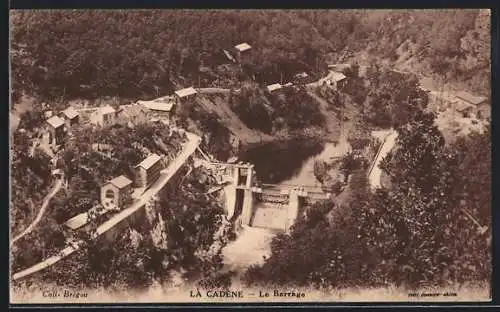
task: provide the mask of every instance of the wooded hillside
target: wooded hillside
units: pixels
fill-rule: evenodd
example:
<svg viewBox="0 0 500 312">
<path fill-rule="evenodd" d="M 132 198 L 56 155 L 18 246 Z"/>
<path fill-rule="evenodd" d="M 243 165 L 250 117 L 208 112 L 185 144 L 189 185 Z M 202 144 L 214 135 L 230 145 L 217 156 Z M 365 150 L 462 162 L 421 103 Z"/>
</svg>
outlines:
<svg viewBox="0 0 500 312">
<path fill-rule="evenodd" d="M 224 55 L 222 49 L 231 50 L 234 45 L 247 41 L 252 47 L 252 56 L 246 60 L 248 74 L 266 73 L 256 79 L 265 82 L 287 78 L 297 70 L 319 71 L 327 61 L 342 61 L 351 55 L 345 51 L 362 52 L 371 56 L 382 56 L 393 62 L 403 62 L 408 58 L 427 74 L 437 74 L 450 80 L 473 81 L 475 90 L 484 92 L 489 86 L 489 17 L 476 10 L 428 10 L 416 13 L 409 11 L 374 11 L 340 10 L 316 11 L 230 10 L 198 11 L 188 10 L 126 11 L 19 11 L 11 13 L 13 90 L 15 99 L 24 91 L 42 98 L 61 98 L 115 96 L 141 96 L 169 92 L 178 84 L 208 84 L 218 76 L 206 74 L 221 64 L 230 62 Z"/>
</svg>

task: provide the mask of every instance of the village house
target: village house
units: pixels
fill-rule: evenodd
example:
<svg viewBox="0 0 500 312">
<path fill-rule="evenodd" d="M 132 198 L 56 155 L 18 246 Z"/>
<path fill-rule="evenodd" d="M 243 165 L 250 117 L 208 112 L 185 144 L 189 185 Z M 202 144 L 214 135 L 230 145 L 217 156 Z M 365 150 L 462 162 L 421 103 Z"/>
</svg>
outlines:
<svg viewBox="0 0 500 312">
<path fill-rule="evenodd" d="M 132 202 L 132 181 L 123 175 L 122 175 L 105 183 L 101 188 L 101 204 L 105 209 L 109 209 L 115 207 L 122 209 Z"/>
<path fill-rule="evenodd" d="M 142 105 L 138 104 L 131 104 L 129 105 L 121 105 L 117 112 L 117 116 L 116 120 L 118 124 L 126 125 L 131 127 L 138 124 L 145 123 L 147 120 L 147 114 L 146 110 Z"/>
<path fill-rule="evenodd" d="M 46 129 L 48 133 L 48 141 L 49 145 L 55 146 L 56 145 L 60 145 L 63 141 L 65 137 L 66 133 L 65 124 L 64 120 L 57 116 L 53 116 L 46 120 Z"/>
<path fill-rule="evenodd" d="M 168 96 L 160 98 L 150 101 L 139 101 L 138 103 L 142 105 L 147 110 L 150 117 L 164 119 L 170 119 L 173 115 L 175 111 L 175 107 L 179 100 L 179 98 L 175 96 Z"/>
<path fill-rule="evenodd" d="M 156 154 L 152 154 L 145 159 L 135 167 L 136 179 L 135 183 L 137 187 L 143 187 L 147 188 L 158 179 L 161 173 L 163 166 L 160 156 Z"/>
<path fill-rule="evenodd" d="M 281 90 L 282 89 L 282 85 L 280 83 L 276 83 L 274 84 L 268 85 L 266 88 L 268 92 L 272 94 L 273 93 L 275 93 Z"/>
<path fill-rule="evenodd" d="M 338 89 L 342 88 L 345 84 L 346 80 L 347 77 L 342 73 L 338 72 L 331 72 L 331 73 L 328 78 L 323 82 L 334 89 Z"/>
<path fill-rule="evenodd" d="M 467 92 L 462 91 L 456 94 L 456 98 L 470 105 L 471 107 L 470 113 L 471 112 L 475 113 L 478 118 L 490 119 L 491 113 L 491 106 L 488 102 L 487 97 L 475 96 Z"/>
<path fill-rule="evenodd" d="M 78 112 L 72 107 L 70 106 L 61 112 L 61 116 L 65 121 L 67 129 L 69 129 L 73 126 L 79 123 L 79 116 Z"/>
<path fill-rule="evenodd" d="M 91 115 L 90 119 L 92 123 L 103 127 L 109 126 L 115 124 L 116 120 L 116 110 L 112 107 L 110 105 L 106 105 L 106 106 L 100 108 L 91 114 Z"/>
<path fill-rule="evenodd" d="M 460 113 L 463 117 L 470 117 L 471 113 L 473 113 L 474 107 L 473 105 L 465 101 L 461 100 L 458 100 L 454 102 L 453 105 L 456 111 Z"/>
<path fill-rule="evenodd" d="M 180 103 L 186 100 L 194 98 L 196 96 L 197 92 L 193 87 L 190 87 L 186 88 L 175 91 L 175 95 L 177 96 L 179 103 Z"/>
<path fill-rule="evenodd" d="M 235 49 L 238 61 L 241 61 L 242 57 L 242 55 L 247 54 L 248 54 L 248 52 L 251 48 L 251 47 L 248 43 L 244 42 L 244 43 L 239 44 L 234 47 Z"/>
</svg>

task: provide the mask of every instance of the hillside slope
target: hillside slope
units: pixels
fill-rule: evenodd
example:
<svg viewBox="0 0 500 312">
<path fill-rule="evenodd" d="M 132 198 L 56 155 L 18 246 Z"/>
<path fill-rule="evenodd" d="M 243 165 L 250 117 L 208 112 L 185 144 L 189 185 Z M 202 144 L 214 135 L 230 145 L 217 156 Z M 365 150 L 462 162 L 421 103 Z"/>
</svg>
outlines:
<svg viewBox="0 0 500 312">
<path fill-rule="evenodd" d="M 252 46 L 252 56 L 248 58 L 248 71 L 264 82 L 280 79 L 281 74 L 285 81 L 299 69 L 319 73 L 327 62 L 376 58 L 431 75 L 466 84 L 479 93 L 488 93 L 490 77 L 489 70 L 489 11 L 471 10 L 328 10 L 309 11 L 289 10 L 223 10 L 203 11 L 165 10 L 143 11 L 15 11 L 11 13 L 12 48 L 11 52 L 13 88 L 16 97 L 23 91 L 50 98 L 95 97 L 108 95 L 133 96 L 170 92 L 172 87 L 171 80 L 181 76 L 192 84 L 210 84 L 215 78 L 206 73 L 229 60 L 222 54 L 223 49 L 231 50 L 234 45 L 246 41 Z M 246 78 L 237 75 L 229 79 L 236 81 Z"/>
</svg>

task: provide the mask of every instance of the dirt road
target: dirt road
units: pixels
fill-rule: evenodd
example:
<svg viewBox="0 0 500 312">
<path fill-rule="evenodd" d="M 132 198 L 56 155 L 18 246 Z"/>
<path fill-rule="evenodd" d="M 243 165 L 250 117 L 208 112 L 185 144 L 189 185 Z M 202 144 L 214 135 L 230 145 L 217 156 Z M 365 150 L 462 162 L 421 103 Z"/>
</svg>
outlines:
<svg viewBox="0 0 500 312">
<path fill-rule="evenodd" d="M 380 181 L 382 170 L 379 166 L 382 160 L 389 152 L 394 146 L 396 141 L 397 135 L 397 131 L 391 130 L 385 138 L 382 145 L 379 150 L 377 154 L 374 162 L 368 176 L 370 185 L 372 190 L 376 189 L 381 187 L 381 181 Z"/>
<path fill-rule="evenodd" d="M 15 242 L 23 237 L 28 234 L 32 232 L 32 231 L 40 221 L 45 212 L 48 205 L 50 201 L 58 192 L 61 189 L 62 185 L 62 180 L 57 180 L 50 193 L 44 198 L 43 203 L 40 209 L 38 214 L 33 222 L 21 233 L 12 239 L 10 245 L 12 246 Z"/>
</svg>

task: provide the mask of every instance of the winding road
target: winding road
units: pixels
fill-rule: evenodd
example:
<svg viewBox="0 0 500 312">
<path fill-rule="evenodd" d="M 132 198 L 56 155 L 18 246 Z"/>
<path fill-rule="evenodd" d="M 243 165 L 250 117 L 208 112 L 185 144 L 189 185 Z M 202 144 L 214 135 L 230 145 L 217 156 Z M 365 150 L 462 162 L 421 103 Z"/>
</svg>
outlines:
<svg viewBox="0 0 500 312">
<path fill-rule="evenodd" d="M 195 151 L 201 142 L 201 138 L 191 133 L 187 132 L 188 140 L 180 154 L 169 164 L 167 168 L 163 169 L 159 178 L 141 197 L 130 206 L 122 210 L 98 227 L 93 237 L 94 239 L 104 234 L 132 215 L 139 209 L 143 208 L 145 204 L 163 188 L 174 174 L 180 169 L 185 162 Z M 47 268 L 72 254 L 78 250 L 84 245 L 84 240 L 71 242 L 63 249 L 56 254 L 28 268 L 14 274 L 11 279 L 16 280 L 23 278 Z"/>
<path fill-rule="evenodd" d="M 33 222 L 21 233 L 15 237 L 11 240 L 10 246 L 12 246 L 15 242 L 31 232 L 36 226 L 40 221 L 47 208 L 50 201 L 54 196 L 58 193 L 62 186 L 62 180 L 58 179 L 52 188 L 51 192 L 44 198 L 41 208 L 38 213 L 38 214 Z"/>
<path fill-rule="evenodd" d="M 396 142 L 397 134 L 396 130 L 391 130 L 385 137 L 382 144 L 377 153 L 374 163 L 373 163 L 368 175 L 369 182 L 372 190 L 374 190 L 381 187 L 381 176 L 382 170 L 379 166 L 382 160 L 389 152 L 394 146 Z"/>
</svg>

